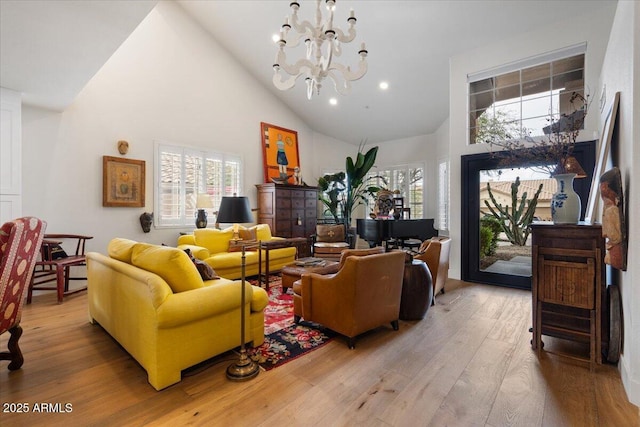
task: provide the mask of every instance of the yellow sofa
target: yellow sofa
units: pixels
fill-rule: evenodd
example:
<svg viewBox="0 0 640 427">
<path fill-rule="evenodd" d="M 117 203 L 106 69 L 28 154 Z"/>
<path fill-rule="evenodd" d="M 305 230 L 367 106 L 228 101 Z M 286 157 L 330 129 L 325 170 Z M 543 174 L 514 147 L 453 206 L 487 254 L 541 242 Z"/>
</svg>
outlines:
<svg viewBox="0 0 640 427">
<path fill-rule="evenodd" d="M 229 228 L 222 230 L 207 228 L 193 230 L 193 234 L 183 235 L 178 238 L 178 249 L 189 249 L 195 257 L 208 263 L 215 271 L 217 275 L 229 279 L 237 279 L 241 277 L 241 251 L 229 251 L 234 246 L 232 241 L 233 229 Z M 285 265 L 295 261 L 296 253 L 295 246 L 269 250 L 269 271 L 281 270 Z M 282 240 L 282 238 L 272 236 L 269 224 L 259 224 L 250 228 L 240 227 L 241 230 L 255 234 L 255 242 L 262 241 Z M 259 256 L 258 251 L 254 248 L 245 251 L 246 271 L 246 276 L 254 276 L 259 274 Z M 266 266 L 266 258 L 264 250 L 262 254 L 263 272 Z"/>
<path fill-rule="evenodd" d="M 88 294 L 90 320 L 99 324 L 129 352 L 148 373 L 148 381 L 157 391 L 181 381 L 181 371 L 240 345 L 240 315 L 241 281 L 221 279 L 203 281 L 192 261 L 185 252 L 176 248 L 153 245 L 117 238 L 108 244 L 108 256 L 94 252 L 87 253 Z M 264 342 L 264 309 L 269 301 L 265 291 L 246 282 L 246 312 L 245 341 L 256 346 Z"/>
</svg>

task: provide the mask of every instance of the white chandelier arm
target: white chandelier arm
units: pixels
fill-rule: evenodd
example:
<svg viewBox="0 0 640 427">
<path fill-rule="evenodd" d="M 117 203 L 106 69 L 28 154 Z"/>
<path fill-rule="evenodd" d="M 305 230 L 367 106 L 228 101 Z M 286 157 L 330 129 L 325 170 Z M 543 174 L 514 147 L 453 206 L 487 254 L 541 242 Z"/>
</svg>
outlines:
<svg viewBox="0 0 640 427">
<path fill-rule="evenodd" d="M 350 24 L 347 35 L 340 29 L 338 28 L 334 29 L 336 36 L 335 38 L 342 43 L 348 43 L 354 40 L 356 36 L 356 31 L 354 26 Z"/>
<path fill-rule="evenodd" d="M 276 56 L 276 60 L 274 64 L 274 69 L 278 67 L 284 70 L 288 74 L 293 75 L 297 75 L 302 72 L 306 68 L 310 73 L 316 67 L 313 62 L 305 58 L 300 58 L 294 65 L 287 64 L 286 59 L 286 55 L 283 50 L 279 50 Z"/>
<path fill-rule="evenodd" d="M 350 81 L 343 79 L 339 78 L 333 71 L 329 71 L 327 75 L 333 82 L 335 90 L 341 95 L 345 96 L 349 94 L 351 89 L 351 85 Z"/>
<path fill-rule="evenodd" d="M 363 77 L 366 73 L 368 69 L 368 65 L 364 58 L 360 59 L 358 68 L 355 72 L 351 71 L 351 67 L 340 64 L 335 63 L 330 65 L 329 69 L 339 71 L 345 80 L 352 81 L 358 80 Z"/>
<path fill-rule="evenodd" d="M 307 20 L 300 22 L 298 20 L 297 10 L 299 9 L 299 5 L 295 2 L 292 2 L 291 6 L 292 10 L 290 21 L 290 25 L 297 33 L 301 34 L 305 34 L 309 33 L 314 36 L 316 35 L 316 29 L 320 27 L 320 22 L 315 26 Z M 318 3 L 316 13 L 316 21 L 321 20 L 321 15 Z M 286 19 L 285 25 L 289 25 L 289 18 Z"/>
<path fill-rule="evenodd" d="M 308 33 L 294 33 L 286 34 L 286 32 L 283 36 L 281 33 L 281 39 L 285 41 L 287 48 L 293 48 L 297 47 L 300 43 L 300 41 L 303 41 L 314 38 Z"/>
<path fill-rule="evenodd" d="M 294 87 L 297 80 L 302 74 L 302 73 L 295 75 L 290 76 L 286 79 L 283 79 L 283 76 L 276 69 L 273 78 L 273 82 L 275 87 L 280 90 L 288 90 Z"/>
</svg>

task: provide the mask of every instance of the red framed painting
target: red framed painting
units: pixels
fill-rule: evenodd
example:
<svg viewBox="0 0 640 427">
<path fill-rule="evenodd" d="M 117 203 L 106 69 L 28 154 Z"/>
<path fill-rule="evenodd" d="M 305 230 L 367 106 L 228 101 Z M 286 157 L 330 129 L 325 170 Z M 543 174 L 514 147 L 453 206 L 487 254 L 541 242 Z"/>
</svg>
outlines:
<svg viewBox="0 0 640 427">
<path fill-rule="evenodd" d="M 296 168 L 300 169 L 297 132 L 267 123 L 261 122 L 261 139 L 263 155 L 264 171 L 264 178 L 265 182 L 287 183 L 289 184 L 293 183 L 293 178 Z"/>
</svg>

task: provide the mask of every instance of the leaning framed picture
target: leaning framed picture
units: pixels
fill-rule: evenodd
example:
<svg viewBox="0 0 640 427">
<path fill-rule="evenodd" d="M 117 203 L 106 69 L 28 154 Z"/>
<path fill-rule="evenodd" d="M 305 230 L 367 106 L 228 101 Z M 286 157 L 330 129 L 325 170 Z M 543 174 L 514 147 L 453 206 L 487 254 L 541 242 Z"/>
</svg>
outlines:
<svg viewBox="0 0 640 427">
<path fill-rule="evenodd" d="M 261 122 L 261 139 L 263 155 L 264 169 L 264 178 L 265 182 L 272 182 L 285 184 L 292 183 L 291 179 L 294 175 L 296 168 L 300 169 L 297 132 L 267 123 Z"/>
<path fill-rule="evenodd" d="M 142 160 L 134 160 L 107 156 L 103 156 L 103 206 L 108 207 L 145 207 L 145 162 Z"/>
<path fill-rule="evenodd" d="M 613 133 L 616 120 L 620 96 L 620 92 L 616 92 L 614 98 L 608 111 L 605 120 L 599 146 L 598 155 L 593 176 L 587 205 L 584 222 L 588 224 L 596 223 L 596 211 L 598 204 L 600 192 L 599 181 L 606 165 L 608 155 L 613 136 Z"/>
</svg>

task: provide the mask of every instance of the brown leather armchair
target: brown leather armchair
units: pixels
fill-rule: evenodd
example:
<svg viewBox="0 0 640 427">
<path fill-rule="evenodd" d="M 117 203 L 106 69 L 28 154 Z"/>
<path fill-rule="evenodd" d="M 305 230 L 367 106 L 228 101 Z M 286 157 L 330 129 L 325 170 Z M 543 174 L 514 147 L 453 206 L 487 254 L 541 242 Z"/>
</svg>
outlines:
<svg viewBox="0 0 640 427">
<path fill-rule="evenodd" d="M 405 254 L 402 250 L 365 256 L 347 256 L 342 268 L 335 275 L 303 274 L 301 280 L 294 283 L 294 307 L 298 307 L 298 312 L 294 311 L 294 317 L 297 323 L 301 317 L 308 321 L 319 323 L 347 337 L 349 348 L 355 348 L 355 336 L 389 322 L 397 331 L 402 288 L 405 258 Z"/>
<path fill-rule="evenodd" d="M 451 241 L 450 237 L 434 237 L 429 240 L 424 241 L 418 251 L 418 255 L 414 255 L 414 259 L 422 260 L 426 263 L 432 276 L 434 301 L 435 303 L 435 297 L 438 292 L 444 293 L 444 289 L 445 283 L 448 277 L 450 247 Z"/>
</svg>

